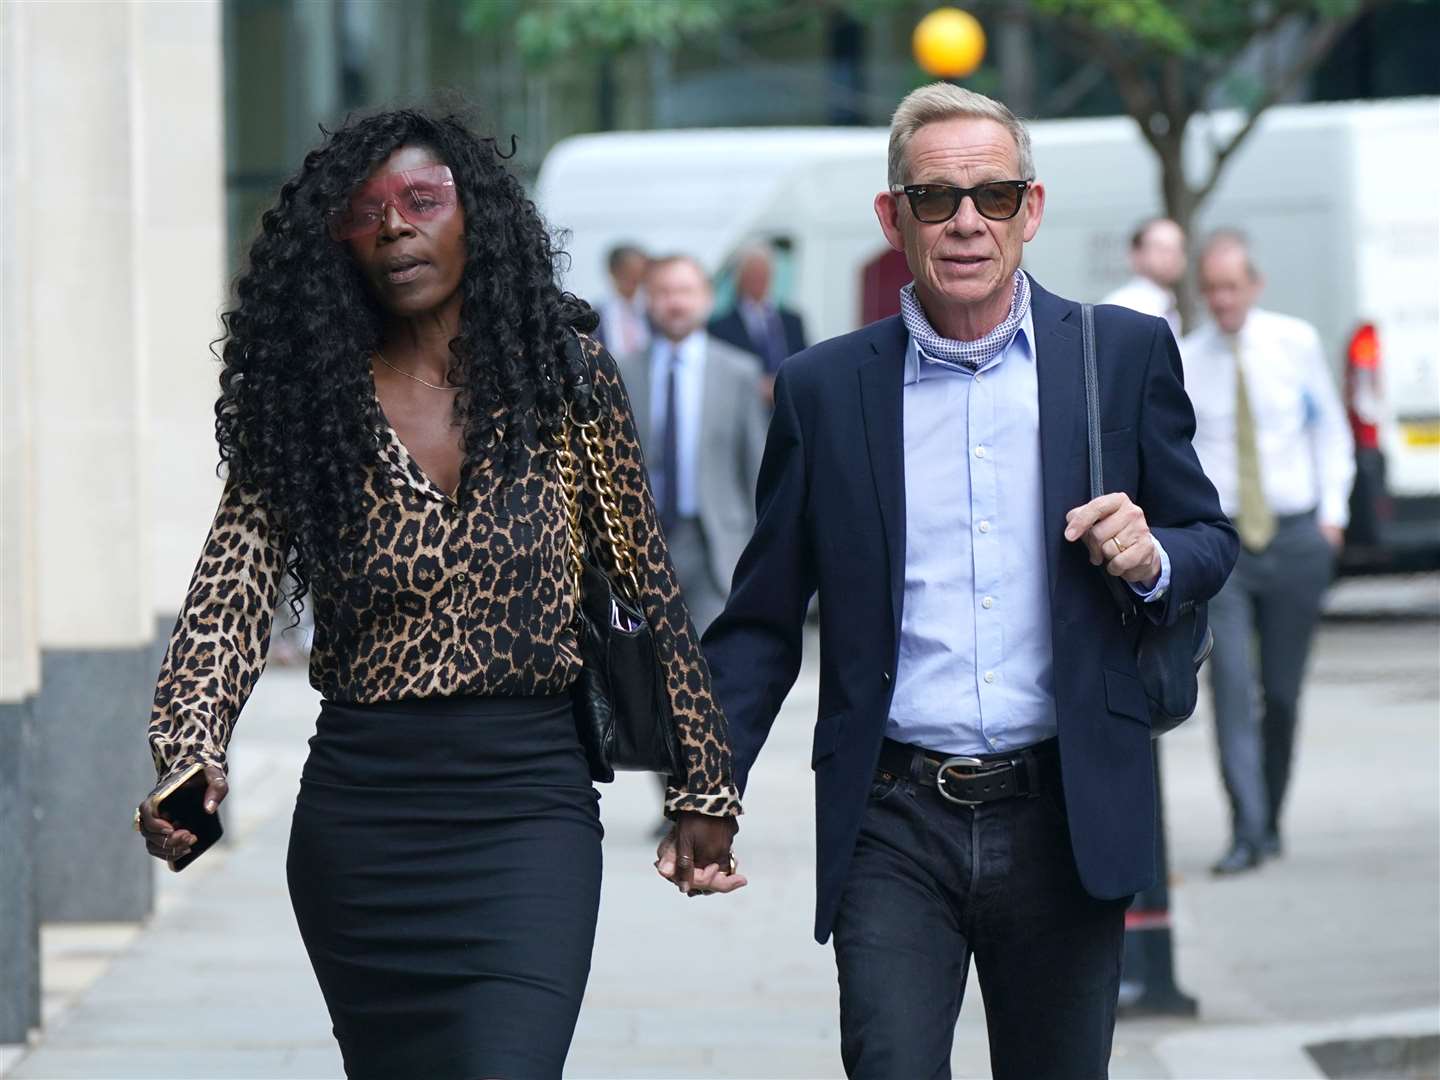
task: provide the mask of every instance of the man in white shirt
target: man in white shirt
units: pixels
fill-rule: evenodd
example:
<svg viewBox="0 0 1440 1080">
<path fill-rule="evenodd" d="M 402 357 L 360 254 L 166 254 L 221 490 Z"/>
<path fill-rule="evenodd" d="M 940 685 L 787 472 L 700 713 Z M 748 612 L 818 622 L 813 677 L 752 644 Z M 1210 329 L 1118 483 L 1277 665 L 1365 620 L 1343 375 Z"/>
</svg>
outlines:
<svg viewBox="0 0 1440 1080">
<path fill-rule="evenodd" d="M 611 249 L 607 258 L 607 265 L 614 293 L 599 306 L 600 323 L 597 336 L 615 357 L 642 351 L 649 343 L 650 337 L 645 296 L 641 288 L 649 261 L 645 253 L 632 244 L 620 244 Z"/>
<path fill-rule="evenodd" d="M 1249 870 L 1281 852 L 1279 820 L 1290 772 L 1301 682 L 1321 604 L 1348 519 L 1348 499 L 1354 475 L 1353 440 L 1314 327 L 1303 321 L 1254 306 L 1263 286 L 1241 234 L 1223 230 L 1209 240 L 1200 259 L 1200 285 L 1213 321 L 1181 341 L 1186 386 L 1196 413 L 1195 451 L 1241 537 L 1242 547 L 1233 575 L 1208 608 L 1216 645 L 1210 664 L 1221 767 L 1234 818 L 1231 847 L 1212 869 L 1217 875 Z"/>
<path fill-rule="evenodd" d="M 1131 236 L 1130 259 L 1134 278 L 1103 298 L 1101 303 L 1113 304 L 1166 320 L 1177 340 L 1182 332 L 1175 291 L 1186 270 L 1186 248 L 1184 232 L 1171 218 L 1151 218 L 1140 225 Z"/>
</svg>

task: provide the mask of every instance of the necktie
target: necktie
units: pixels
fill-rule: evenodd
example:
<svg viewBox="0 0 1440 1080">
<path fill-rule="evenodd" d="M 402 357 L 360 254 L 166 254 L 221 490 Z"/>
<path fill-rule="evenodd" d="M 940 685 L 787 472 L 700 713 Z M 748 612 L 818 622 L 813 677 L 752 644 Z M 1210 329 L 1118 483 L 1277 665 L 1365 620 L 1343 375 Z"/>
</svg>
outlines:
<svg viewBox="0 0 1440 1080">
<path fill-rule="evenodd" d="M 670 530 L 679 518 L 679 455 L 678 424 L 678 399 L 679 357 L 678 348 L 671 345 L 666 365 L 666 397 L 664 427 L 661 456 L 661 467 L 663 476 L 659 514 L 662 528 Z"/>
<path fill-rule="evenodd" d="M 783 326 L 777 308 L 767 306 L 764 324 L 766 333 L 765 356 L 766 368 L 769 373 L 775 374 L 786 357 L 787 350 Z"/>
<path fill-rule="evenodd" d="M 1239 506 L 1235 521 L 1242 543 L 1251 552 L 1261 552 L 1274 537 L 1276 529 L 1275 517 L 1264 496 L 1255 426 L 1244 375 L 1239 338 L 1232 336 L 1229 340 L 1235 360 L 1235 413 L 1237 472 L 1239 492 Z"/>
</svg>

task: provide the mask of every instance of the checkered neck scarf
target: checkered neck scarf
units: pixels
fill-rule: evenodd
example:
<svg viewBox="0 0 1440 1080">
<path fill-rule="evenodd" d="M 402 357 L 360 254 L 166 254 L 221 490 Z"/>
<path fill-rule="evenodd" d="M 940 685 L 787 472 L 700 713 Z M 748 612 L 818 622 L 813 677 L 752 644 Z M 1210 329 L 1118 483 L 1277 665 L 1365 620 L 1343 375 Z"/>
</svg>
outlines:
<svg viewBox="0 0 1440 1080">
<path fill-rule="evenodd" d="M 907 331 L 927 358 L 935 362 L 974 373 L 987 364 L 1008 347 L 1029 309 L 1031 296 L 1027 277 L 1017 269 L 1014 276 L 1014 288 L 1011 307 L 1007 317 L 986 335 L 974 342 L 944 338 L 933 328 L 916 297 L 913 281 L 900 289 L 901 315 Z"/>
</svg>

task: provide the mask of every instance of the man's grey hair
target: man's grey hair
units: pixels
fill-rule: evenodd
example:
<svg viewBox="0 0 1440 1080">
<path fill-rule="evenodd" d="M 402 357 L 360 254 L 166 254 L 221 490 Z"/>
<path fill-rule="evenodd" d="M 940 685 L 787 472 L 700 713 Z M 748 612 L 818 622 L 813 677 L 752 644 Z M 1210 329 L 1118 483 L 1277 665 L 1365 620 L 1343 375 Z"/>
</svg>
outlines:
<svg viewBox="0 0 1440 1080">
<path fill-rule="evenodd" d="M 1258 280 L 1259 272 L 1254 262 L 1247 234 L 1242 230 L 1232 227 L 1222 227 L 1214 230 L 1208 234 L 1202 247 L 1198 261 L 1202 265 L 1212 254 L 1227 250 L 1238 250 L 1243 254 L 1246 269 L 1251 281 Z"/>
<path fill-rule="evenodd" d="M 733 259 L 733 265 L 738 268 L 752 259 L 758 258 L 763 260 L 768 264 L 773 265 L 774 261 L 772 250 L 769 246 L 759 241 L 750 241 L 739 248 Z"/>
<path fill-rule="evenodd" d="M 910 139 L 923 125 L 944 120 L 966 117 L 989 119 L 1001 124 L 1011 134 L 1017 149 L 1019 176 L 1014 179 L 1033 180 L 1035 173 L 1029 133 L 1022 121 L 1004 104 L 984 95 L 944 82 L 937 82 L 915 89 L 903 99 L 892 117 L 888 155 L 888 183 L 892 189 L 907 184 L 906 153 Z"/>
<path fill-rule="evenodd" d="M 646 271 L 648 276 L 677 264 L 683 264 L 693 267 L 707 287 L 712 285 L 709 273 L 697 257 L 685 252 L 672 252 L 649 258 Z"/>
</svg>

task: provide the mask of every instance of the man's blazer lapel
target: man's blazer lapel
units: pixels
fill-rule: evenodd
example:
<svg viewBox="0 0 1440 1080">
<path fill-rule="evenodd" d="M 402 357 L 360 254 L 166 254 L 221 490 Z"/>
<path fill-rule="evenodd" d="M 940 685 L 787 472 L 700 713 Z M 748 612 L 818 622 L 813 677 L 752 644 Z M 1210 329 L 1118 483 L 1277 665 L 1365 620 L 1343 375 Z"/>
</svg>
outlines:
<svg viewBox="0 0 1440 1080">
<path fill-rule="evenodd" d="M 893 618 L 897 635 L 900 628 L 906 542 L 905 517 L 905 482 L 903 448 L 903 399 L 904 365 L 907 338 L 901 321 L 898 317 L 878 327 L 870 342 L 874 355 L 859 367 L 859 380 L 867 449 L 887 547 Z"/>
<path fill-rule="evenodd" d="M 1066 512 L 1088 500 L 1084 413 L 1085 407 L 1082 341 L 1078 305 L 1054 296 L 1035 284 L 1032 277 L 1032 322 L 1034 326 L 1038 387 L 1046 562 L 1052 599 L 1056 589 Z"/>
</svg>

